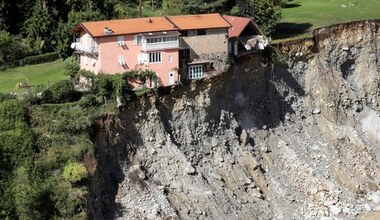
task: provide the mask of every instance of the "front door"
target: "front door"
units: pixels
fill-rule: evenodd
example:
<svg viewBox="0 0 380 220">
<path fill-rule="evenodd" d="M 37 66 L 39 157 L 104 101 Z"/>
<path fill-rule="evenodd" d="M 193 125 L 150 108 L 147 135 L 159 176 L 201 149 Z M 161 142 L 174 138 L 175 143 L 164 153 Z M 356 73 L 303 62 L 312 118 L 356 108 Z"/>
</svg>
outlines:
<svg viewBox="0 0 380 220">
<path fill-rule="evenodd" d="M 175 84 L 175 81 L 174 72 L 169 72 L 169 80 L 168 85 L 170 86 Z"/>
</svg>

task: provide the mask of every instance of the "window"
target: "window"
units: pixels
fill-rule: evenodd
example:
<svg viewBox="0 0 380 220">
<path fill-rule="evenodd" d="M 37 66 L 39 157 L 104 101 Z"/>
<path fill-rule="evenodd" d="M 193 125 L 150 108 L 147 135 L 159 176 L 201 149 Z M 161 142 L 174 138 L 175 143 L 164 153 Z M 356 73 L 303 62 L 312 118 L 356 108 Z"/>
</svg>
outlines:
<svg viewBox="0 0 380 220">
<path fill-rule="evenodd" d="M 124 36 L 118 36 L 118 44 L 117 42 L 118 46 L 124 46 L 125 44 L 124 40 Z"/>
<path fill-rule="evenodd" d="M 142 37 L 141 35 L 134 35 L 134 45 L 141 45 Z"/>
<path fill-rule="evenodd" d="M 181 60 L 186 59 L 190 59 L 190 49 L 181 49 L 183 50 L 179 50 L 179 59 Z"/>
<path fill-rule="evenodd" d="M 202 65 L 195 65 L 193 66 L 189 66 L 189 79 L 198 79 L 203 77 L 203 69 Z"/>
<path fill-rule="evenodd" d="M 184 36 L 188 36 L 188 31 L 187 30 L 183 30 L 179 32 L 182 34 L 180 35 Z"/>
<path fill-rule="evenodd" d="M 149 63 L 160 63 L 162 59 L 162 53 L 160 52 L 152 52 L 150 53 L 149 54 Z"/>
<path fill-rule="evenodd" d="M 158 43 L 162 42 L 162 38 L 161 37 L 159 38 L 148 38 L 147 41 L 148 44 Z"/>
<path fill-rule="evenodd" d="M 147 60 L 147 54 L 143 53 L 139 53 L 137 57 L 137 62 L 138 64 L 142 64 L 146 62 Z"/>
<path fill-rule="evenodd" d="M 166 37 L 162 37 L 148 38 L 146 39 L 148 44 L 151 44 L 165 42 L 177 42 L 178 40 L 178 36 L 164 36 Z"/>
<path fill-rule="evenodd" d="M 118 58 L 118 62 L 119 66 L 122 66 L 126 64 L 125 62 L 125 58 L 124 55 L 119 55 Z"/>
<path fill-rule="evenodd" d="M 197 35 L 206 35 L 206 30 L 204 29 L 199 29 L 201 30 L 197 30 Z"/>
</svg>

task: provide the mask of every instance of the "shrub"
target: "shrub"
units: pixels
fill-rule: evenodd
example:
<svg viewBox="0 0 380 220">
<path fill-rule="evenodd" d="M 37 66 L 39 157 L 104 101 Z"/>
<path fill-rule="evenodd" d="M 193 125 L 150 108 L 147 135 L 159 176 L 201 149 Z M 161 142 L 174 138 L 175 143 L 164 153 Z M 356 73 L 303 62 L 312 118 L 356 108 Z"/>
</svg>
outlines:
<svg viewBox="0 0 380 220">
<path fill-rule="evenodd" d="M 125 79 L 123 79 L 123 75 L 118 74 L 114 75 L 111 75 L 99 74 L 94 81 L 94 85 L 92 89 L 92 93 L 106 98 L 107 99 L 115 98 L 118 96 L 122 95 L 123 90 L 127 87 L 127 84 Z"/>
<path fill-rule="evenodd" d="M 12 99 L 16 99 L 17 98 L 16 95 L 10 94 L 6 94 L 0 93 L 0 102 Z"/>
<path fill-rule="evenodd" d="M 77 99 L 80 95 L 75 91 L 74 86 L 72 82 L 68 80 L 63 80 L 54 84 L 48 89 L 43 92 L 42 97 L 43 100 L 48 103 L 50 102 L 55 103 L 62 103 L 77 100 Z"/>
<path fill-rule="evenodd" d="M 83 108 L 89 108 L 87 107 L 97 106 L 99 104 L 96 96 L 92 94 L 89 94 L 89 95 L 82 97 L 80 101 L 79 100 L 79 105 Z"/>
<path fill-rule="evenodd" d="M 48 53 L 40 55 L 32 56 L 25 57 L 23 60 L 25 65 L 36 64 L 51 62 L 56 60 L 59 59 L 59 55 L 58 52 L 51 52 L 53 53 Z"/>
<path fill-rule="evenodd" d="M 73 162 L 69 162 L 65 167 L 63 173 L 63 178 L 68 181 L 72 183 L 75 183 L 83 180 L 87 177 L 88 173 L 84 165 L 80 163 Z"/>
<path fill-rule="evenodd" d="M 79 70 L 80 70 L 80 66 L 78 62 L 75 58 L 75 57 L 72 56 L 68 58 L 64 61 L 65 68 L 66 70 L 66 74 L 71 77 L 72 77 L 76 76 Z"/>
</svg>

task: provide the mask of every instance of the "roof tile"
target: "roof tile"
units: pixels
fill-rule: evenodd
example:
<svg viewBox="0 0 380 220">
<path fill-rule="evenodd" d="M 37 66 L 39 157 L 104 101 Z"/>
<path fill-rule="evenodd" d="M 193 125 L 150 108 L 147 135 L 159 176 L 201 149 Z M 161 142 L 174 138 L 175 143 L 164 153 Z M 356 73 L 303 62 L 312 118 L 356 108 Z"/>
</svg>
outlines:
<svg viewBox="0 0 380 220">
<path fill-rule="evenodd" d="M 251 22 L 251 19 L 242 17 L 231 16 L 227 15 L 223 15 L 223 16 L 231 25 L 231 26 L 228 31 L 228 34 L 230 38 L 235 37 L 239 37 L 240 35 L 248 24 Z"/>
<path fill-rule="evenodd" d="M 107 27 L 112 30 L 112 35 L 130 34 L 139 33 L 153 32 L 162 31 L 167 31 L 178 30 L 167 18 L 163 17 L 148 17 L 146 18 L 137 18 L 131 19 L 113 20 L 103 21 L 89 22 L 85 22 L 81 24 L 84 29 L 89 32 L 92 36 L 96 37 L 103 36 L 107 36 L 104 32 L 104 28 Z"/>
<path fill-rule="evenodd" d="M 170 16 L 168 17 L 179 29 L 184 30 L 200 29 L 215 28 L 226 28 L 230 27 L 230 24 L 219 14 L 215 13 L 213 14 L 204 14 L 190 15 Z"/>
</svg>

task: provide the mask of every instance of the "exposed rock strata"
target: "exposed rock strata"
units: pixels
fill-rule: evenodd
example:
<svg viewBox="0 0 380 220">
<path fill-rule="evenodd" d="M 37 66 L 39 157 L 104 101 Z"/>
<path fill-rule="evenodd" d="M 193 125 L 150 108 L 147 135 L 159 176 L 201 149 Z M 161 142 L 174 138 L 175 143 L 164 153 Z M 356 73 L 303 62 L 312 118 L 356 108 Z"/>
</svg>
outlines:
<svg viewBox="0 0 380 220">
<path fill-rule="evenodd" d="M 380 211 L 380 70 L 380 50 L 379 21 L 367 21 L 338 25 L 317 30 L 313 39 L 308 39 L 277 45 L 279 56 L 274 66 L 266 65 L 266 59 L 260 55 L 251 55 L 244 57 L 225 74 L 177 88 L 170 94 L 158 98 L 151 96 L 128 104 L 119 118 L 109 116 L 99 120 L 95 128 L 94 142 L 96 146 L 97 166 L 91 186 L 90 211 L 93 219 L 331 219 L 335 218 L 354 219 L 361 214 L 366 215 Z"/>
</svg>

